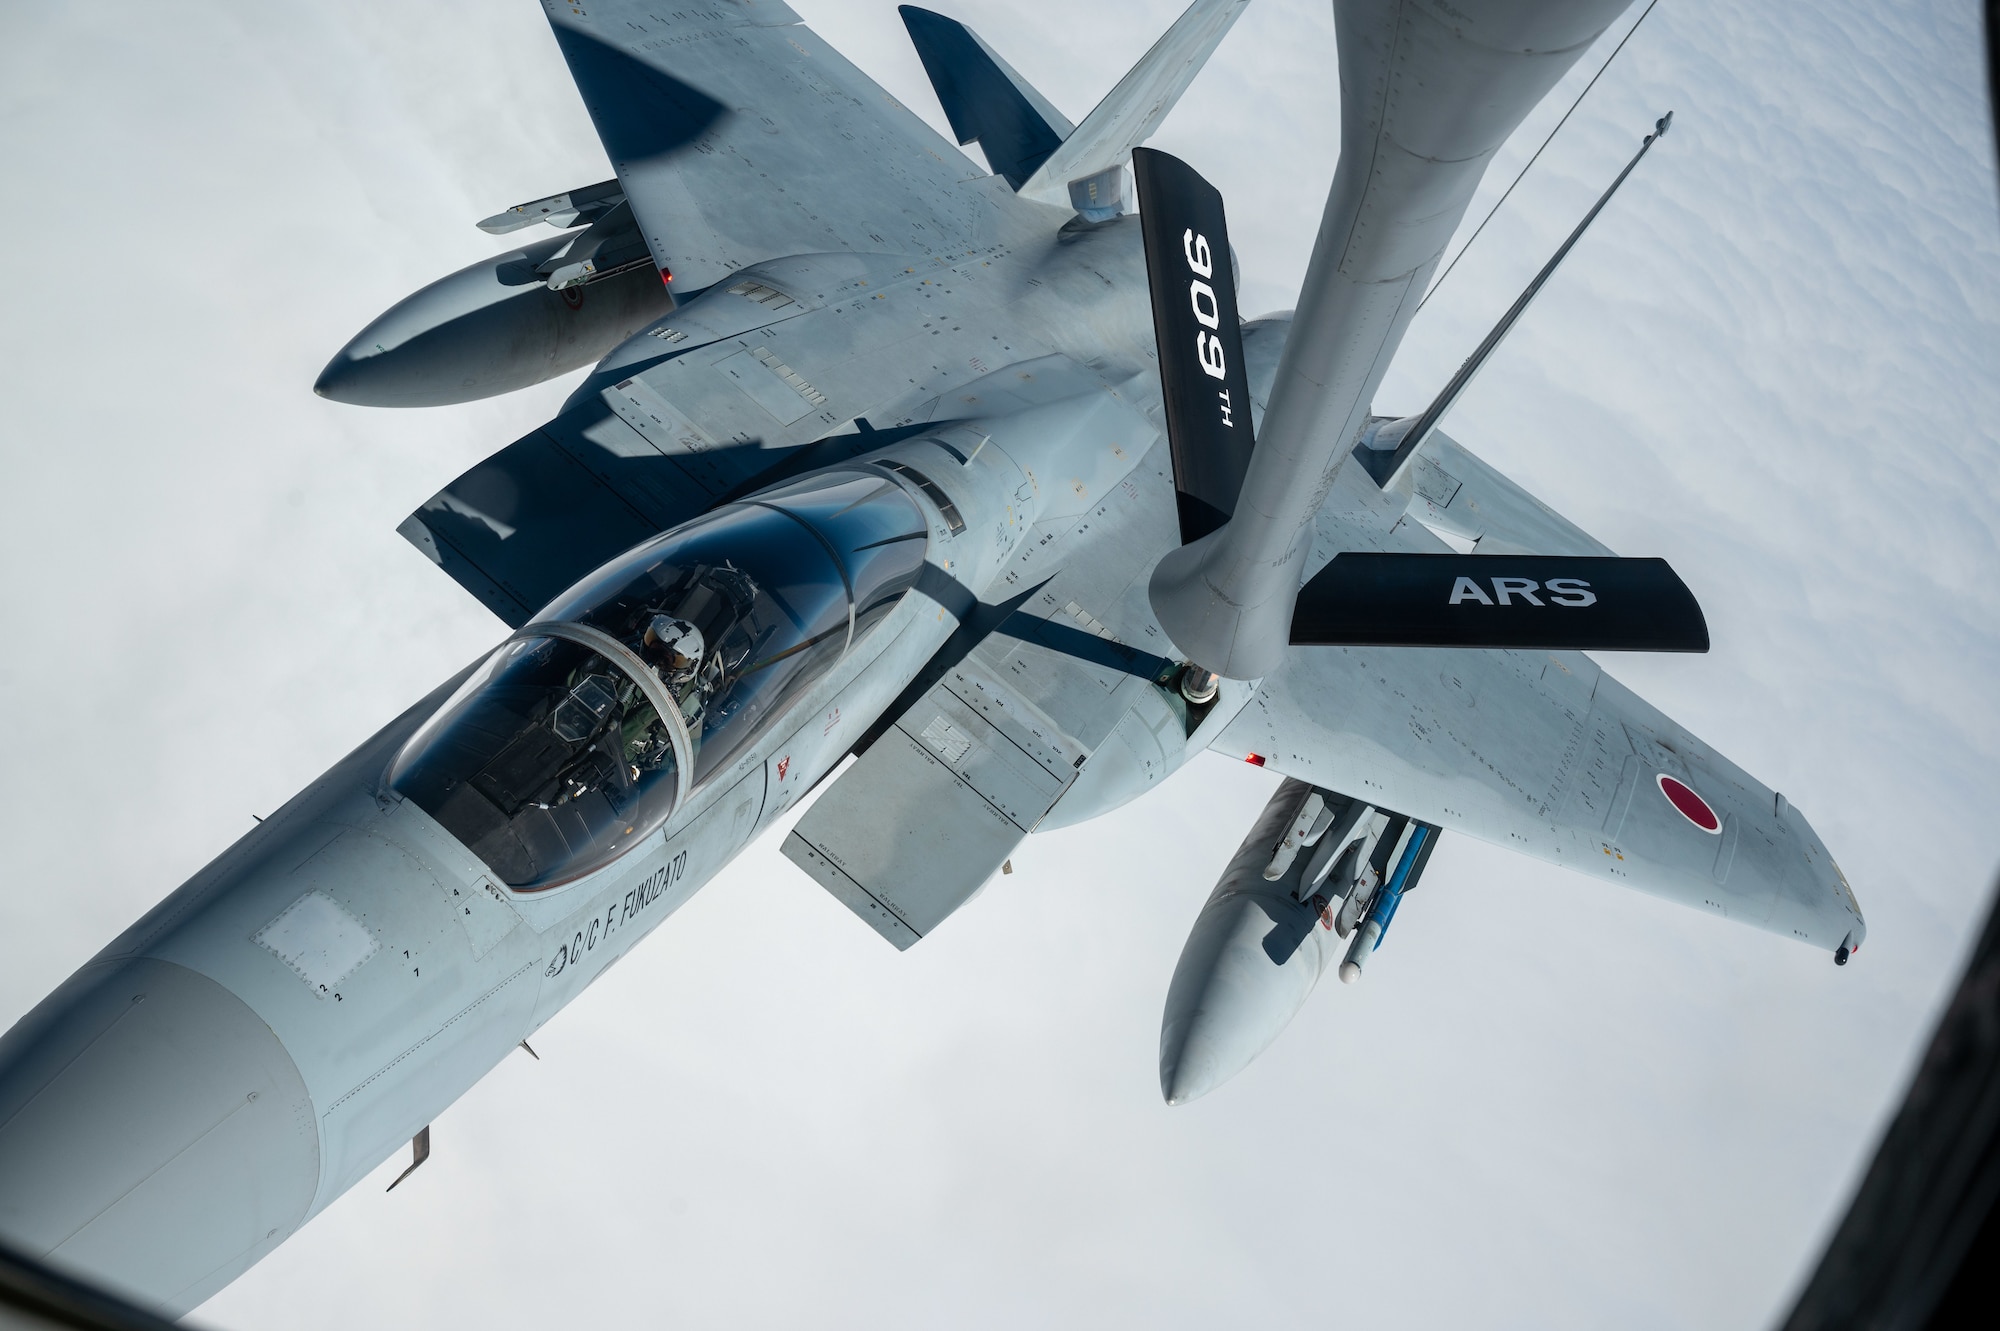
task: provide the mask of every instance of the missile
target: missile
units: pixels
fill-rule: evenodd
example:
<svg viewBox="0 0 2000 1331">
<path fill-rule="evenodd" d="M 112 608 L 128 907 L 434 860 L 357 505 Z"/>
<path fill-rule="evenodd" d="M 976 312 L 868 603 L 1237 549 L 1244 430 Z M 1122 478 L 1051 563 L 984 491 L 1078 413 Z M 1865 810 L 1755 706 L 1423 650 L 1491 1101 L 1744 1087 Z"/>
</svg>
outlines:
<svg viewBox="0 0 2000 1331">
<path fill-rule="evenodd" d="M 1368 959 L 1378 947 L 1405 894 L 1414 887 L 1428 863 L 1437 841 L 1438 829 L 1428 824 L 1411 823 L 1401 839 L 1395 859 L 1396 868 L 1367 906 L 1368 916 L 1355 934 L 1339 969 L 1342 983 L 1352 983 L 1360 977 Z"/>
<path fill-rule="evenodd" d="M 591 238 L 598 225 L 579 236 L 557 235 L 470 265 L 411 294 L 371 322 L 332 358 L 313 387 L 318 395 L 348 404 L 383 407 L 413 407 L 457 404 L 509 392 L 598 361 L 622 340 L 674 310 L 674 297 L 647 254 L 608 253 Z"/>
</svg>

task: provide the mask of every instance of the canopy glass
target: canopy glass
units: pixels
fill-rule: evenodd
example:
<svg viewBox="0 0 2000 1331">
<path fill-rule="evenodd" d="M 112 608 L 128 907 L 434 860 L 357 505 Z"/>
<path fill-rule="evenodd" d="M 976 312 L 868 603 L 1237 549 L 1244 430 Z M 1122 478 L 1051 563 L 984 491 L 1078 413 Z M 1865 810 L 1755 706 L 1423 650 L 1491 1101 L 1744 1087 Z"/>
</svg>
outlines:
<svg viewBox="0 0 2000 1331">
<path fill-rule="evenodd" d="M 603 866 L 663 824 L 681 796 L 725 768 L 768 730 L 916 584 L 929 541 L 923 512 L 898 485 L 873 474 L 845 472 L 815 478 L 715 513 L 637 546 L 563 594 L 483 664 L 404 748 L 390 771 L 390 786 L 433 816 L 510 886 L 524 891 L 553 887 Z"/>
</svg>

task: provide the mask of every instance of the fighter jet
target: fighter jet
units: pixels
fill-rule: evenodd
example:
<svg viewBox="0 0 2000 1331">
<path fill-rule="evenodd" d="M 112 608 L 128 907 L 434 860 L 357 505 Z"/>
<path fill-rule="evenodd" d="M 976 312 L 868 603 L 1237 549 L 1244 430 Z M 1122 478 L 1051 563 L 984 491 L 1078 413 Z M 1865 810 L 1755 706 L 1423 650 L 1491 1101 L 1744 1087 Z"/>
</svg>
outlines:
<svg viewBox="0 0 2000 1331">
<path fill-rule="evenodd" d="M 1178 1105 L 1226 1082 L 1275 1039 L 1327 969 L 1360 979 L 1444 835 L 1466 835 L 1800 940 L 1845 963 L 1866 937 L 1860 908 L 1825 846 L 1795 808 L 1607 675 L 1588 650 L 1705 650 L 1701 608 L 1663 560 L 1618 557 L 1436 427 L 1552 266 L 1430 405 L 1403 417 L 1375 411 L 1375 393 L 1485 169 L 1509 134 L 1624 8 L 1624 0 L 1336 0 L 1342 151 L 1297 311 L 1242 319 L 1223 202 L 1192 165 L 1142 147 L 1248 2 L 1197 0 L 1094 110 L 1073 124 L 965 25 L 919 8 L 901 11 L 958 143 L 955 147 L 829 47 L 780 0 L 717 0 L 702 9 L 546 0 L 544 8 L 615 174 L 499 213 L 480 226 L 542 237 L 415 293 L 354 337 L 315 387 L 347 404 L 460 403 L 594 364 L 555 419 L 499 450 L 416 508 L 401 534 L 505 624 L 498 644 L 401 714 L 120 935 L 0 1040 L 0 1237 L 172 1315 L 204 1301 L 406 1145 L 423 1163 L 431 1121 L 815 789 L 783 853 L 898 950 L 916 945 L 994 878 L 1026 837 L 1126 805 L 1205 750 L 1264 766 L 1285 778 L 1203 907 L 1167 991 L 1158 1065 L 1164 1098 Z"/>
</svg>

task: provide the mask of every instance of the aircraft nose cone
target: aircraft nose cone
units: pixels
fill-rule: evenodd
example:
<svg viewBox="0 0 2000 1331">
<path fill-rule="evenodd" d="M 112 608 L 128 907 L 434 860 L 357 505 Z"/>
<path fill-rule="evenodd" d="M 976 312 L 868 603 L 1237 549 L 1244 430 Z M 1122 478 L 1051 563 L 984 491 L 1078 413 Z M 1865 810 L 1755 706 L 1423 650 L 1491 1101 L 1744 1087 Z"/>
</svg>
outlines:
<svg viewBox="0 0 2000 1331">
<path fill-rule="evenodd" d="M 1164 1022 L 1160 1063 L 1160 1081 L 1163 1098 L 1170 1107 L 1186 1104 L 1213 1090 L 1251 1060 L 1235 1056 L 1225 1023 L 1215 1022 L 1206 1011 L 1198 1010 L 1181 1022 Z"/>
<path fill-rule="evenodd" d="M 209 1297 L 303 1221 L 319 1182 L 317 1115 L 295 1065 L 271 1029 L 231 991 L 191 969 L 147 957 L 87 965 L 0 1039 L 0 1236 L 55 1266 L 73 1269 L 166 1316 L 176 1316 Z"/>
<path fill-rule="evenodd" d="M 407 405 L 412 395 L 423 396 L 425 374 L 428 368 L 415 356 L 399 348 L 397 354 L 383 353 L 361 345 L 371 330 L 366 330 L 328 362 L 313 385 L 313 393 L 322 398 L 354 406 L 390 407 Z"/>
<path fill-rule="evenodd" d="M 354 336 L 326 364 L 312 387 L 316 396 L 350 405 L 383 408 L 437 405 L 463 399 L 451 392 L 478 357 L 479 347 L 456 335 L 454 326 L 433 327 L 422 322 L 430 311 L 425 289 L 385 313 Z"/>
<path fill-rule="evenodd" d="M 1305 908 L 1259 896 L 1228 895 L 1207 904 L 1192 931 L 1170 985 L 1163 1018 L 1160 1049 L 1161 1090 L 1168 1105 L 1182 1105 L 1208 1093 L 1240 1072 L 1277 1038 L 1310 993 L 1320 973 L 1321 955 L 1317 941 L 1310 936 L 1312 917 Z"/>
<path fill-rule="evenodd" d="M 346 381 L 352 377 L 352 363 L 343 352 L 330 361 L 313 385 L 313 391 L 317 396 L 337 401 L 352 401 L 346 390 Z"/>
<path fill-rule="evenodd" d="M 481 339 L 480 311 L 457 315 L 448 305 L 441 310 L 433 288 L 426 288 L 383 314 L 357 334 L 330 359 L 314 383 L 313 392 L 320 397 L 350 405 L 383 408 L 443 405 L 481 395 L 456 391 L 504 359 Z"/>
</svg>

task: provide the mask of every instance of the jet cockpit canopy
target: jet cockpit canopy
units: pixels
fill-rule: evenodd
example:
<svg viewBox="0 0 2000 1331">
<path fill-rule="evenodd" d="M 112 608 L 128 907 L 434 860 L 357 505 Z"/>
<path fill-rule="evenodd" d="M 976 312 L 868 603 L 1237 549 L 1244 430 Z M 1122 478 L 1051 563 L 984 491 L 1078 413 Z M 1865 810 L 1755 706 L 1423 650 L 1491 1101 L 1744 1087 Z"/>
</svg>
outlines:
<svg viewBox="0 0 2000 1331">
<path fill-rule="evenodd" d="M 874 473 L 841 472 L 819 476 L 720 510 L 635 547 L 561 595 L 490 657 L 404 747 L 390 770 L 389 786 L 424 809 L 512 888 L 535 891 L 565 883 L 605 865 L 661 826 L 682 798 L 745 751 L 888 612 L 917 580 L 928 546 L 928 523 L 901 487 Z"/>
</svg>

